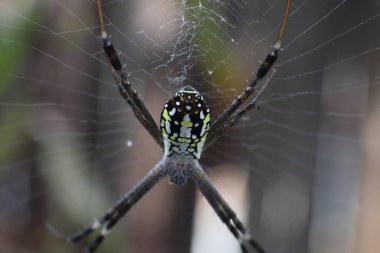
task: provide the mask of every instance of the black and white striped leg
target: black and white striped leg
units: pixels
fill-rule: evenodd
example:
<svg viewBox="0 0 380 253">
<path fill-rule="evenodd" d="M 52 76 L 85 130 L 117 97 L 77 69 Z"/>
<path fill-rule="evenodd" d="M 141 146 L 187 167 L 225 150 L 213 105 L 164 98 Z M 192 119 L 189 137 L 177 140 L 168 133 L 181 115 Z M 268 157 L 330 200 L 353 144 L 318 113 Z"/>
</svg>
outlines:
<svg viewBox="0 0 380 253">
<path fill-rule="evenodd" d="M 241 94 L 235 98 L 229 106 L 219 116 L 212 124 L 210 128 L 208 139 L 206 141 L 205 147 L 208 147 L 217 138 L 213 137 L 218 133 L 215 130 L 222 128 L 228 123 L 233 115 L 247 100 L 256 90 L 256 86 L 266 75 L 272 68 L 278 57 L 281 46 L 282 41 L 286 26 L 290 11 L 292 0 L 287 0 L 286 5 L 284 11 L 282 23 L 279 33 L 277 41 L 274 45 L 272 51 L 268 53 L 265 59 L 261 64 L 255 74 L 251 81 Z"/>
<path fill-rule="evenodd" d="M 89 235 L 100 227 L 102 227 L 101 231 L 97 237 L 90 246 L 88 250 L 90 252 L 94 252 L 101 243 L 112 228 L 134 205 L 137 202 L 158 182 L 167 174 L 161 163 L 160 161 L 155 167 L 151 169 L 147 175 L 128 192 L 122 196 L 116 204 L 112 207 L 100 218 L 96 220 L 91 224 L 82 230 L 67 239 L 72 242 L 77 242 L 81 240 Z"/>
<path fill-rule="evenodd" d="M 131 83 L 123 69 L 123 67 L 116 51 L 110 39 L 105 30 L 102 5 L 102 0 L 97 0 L 98 15 L 100 24 L 101 39 L 103 44 L 103 48 L 109 64 L 113 76 L 118 86 L 120 94 L 124 98 L 131 108 L 135 116 L 151 135 L 160 147 L 163 148 L 163 142 L 160 129 L 156 124 L 152 116 L 139 96 L 133 87 Z"/>
<path fill-rule="evenodd" d="M 147 108 L 140 97 L 135 90 L 123 69 L 123 67 L 112 43 L 106 32 L 102 30 L 101 36 L 103 43 L 103 48 L 109 62 L 112 72 L 113 77 L 115 80 L 118 86 L 120 94 L 129 105 L 131 108 L 135 116 L 146 129 L 154 139 L 161 148 L 163 148 L 163 142 L 161 132 Z M 101 8 L 100 4 L 98 8 Z"/>
<path fill-rule="evenodd" d="M 262 253 L 266 253 L 264 249 L 250 236 L 242 222 L 238 219 L 234 211 L 229 206 L 216 189 L 201 166 L 197 162 L 193 171 L 192 178 L 198 188 L 202 193 L 208 201 L 209 203 L 220 218 L 227 226 L 231 232 L 239 242 L 243 252 L 248 252 L 248 245 L 257 251 L 256 252 Z"/>
<path fill-rule="evenodd" d="M 256 90 L 256 86 L 264 77 L 271 69 L 276 60 L 277 60 L 278 56 L 279 49 L 275 47 L 267 56 L 263 63 L 260 66 L 255 75 L 249 84 L 240 95 L 235 98 L 231 103 L 215 121 L 211 124 L 209 133 L 210 133 L 208 138 L 206 141 L 206 146 L 212 139 L 216 132 L 215 130 L 221 127 L 227 123 L 232 115 L 239 109 Z"/>
<path fill-rule="evenodd" d="M 208 136 L 204 149 L 206 149 L 210 146 L 216 141 L 225 133 L 237 123 L 240 119 L 243 116 L 249 111 L 253 109 L 256 105 L 259 98 L 267 87 L 274 76 L 277 70 L 273 69 L 272 70 L 267 78 L 266 78 L 264 83 L 256 89 L 250 102 L 243 106 L 243 108 L 239 109 L 233 114 L 229 116 L 225 123 L 216 128 L 212 134 Z"/>
</svg>

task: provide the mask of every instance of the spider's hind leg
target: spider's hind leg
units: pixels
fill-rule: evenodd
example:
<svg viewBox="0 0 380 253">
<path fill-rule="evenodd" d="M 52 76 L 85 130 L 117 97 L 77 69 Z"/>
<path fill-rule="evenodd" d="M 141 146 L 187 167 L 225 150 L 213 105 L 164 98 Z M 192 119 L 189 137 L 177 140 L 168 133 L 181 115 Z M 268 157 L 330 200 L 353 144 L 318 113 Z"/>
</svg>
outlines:
<svg viewBox="0 0 380 253">
<path fill-rule="evenodd" d="M 255 249 L 259 253 L 266 253 L 266 251 L 252 238 L 243 224 L 237 217 L 235 212 L 231 208 L 222 197 L 213 185 L 201 166 L 196 161 L 193 171 L 192 178 L 199 190 L 200 190 L 219 217 L 226 225 L 230 231 L 238 241 L 243 252 L 249 252 L 248 249 L 251 248 Z"/>
<path fill-rule="evenodd" d="M 147 175 L 128 192 L 121 197 L 114 206 L 113 206 L 100 218 L 96 220 L 88 226 L 74 235 L 70 236 L 67 240 L 73 242 L 78 242 L 88 236 L 94 231 L 102 227 L 99 234 L 88 248 L 88 252 L 95 252 L 98 247 L 106 237 L 110 231 L 127 212 L 149 191 L 166 175 L 165 168 L 160 161 L 156 166 L 149 171 Z"/>
</svg>

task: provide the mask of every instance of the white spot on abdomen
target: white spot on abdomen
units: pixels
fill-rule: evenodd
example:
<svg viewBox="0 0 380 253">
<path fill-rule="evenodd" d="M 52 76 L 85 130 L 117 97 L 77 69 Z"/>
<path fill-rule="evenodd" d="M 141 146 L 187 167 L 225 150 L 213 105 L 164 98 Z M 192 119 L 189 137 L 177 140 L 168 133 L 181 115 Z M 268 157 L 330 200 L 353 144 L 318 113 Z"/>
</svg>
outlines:
<svg viewBox="0 0 380 253">
<path fill-rule="evenodd" d="M 205 117 L 204 113 L 203 112 L 202 110 L 200 113 L 200 119 L 202 119 L 202 121 Z"/>
<path fill-rule="evenodd" d="M 175 114 L 176 110 L 174 107 L 170 112 L 169 110 L 169 115 L 172 116 Z"/>
<path fill-rule="evenodd" d="M 185 114 L 183 120 L 189 122 L 190 122 L 190 118 L 189 114 Z"/>
<path fill-rule="evenodd" d="M 206 131 L 207 125 L 208 124 L 204 124 L 202 127 L 201 131 L 200 136 L 203 137 Z"/>
<path fill-rule="evenodd" d="M 171 132 L 171 126 L 169 121 L 165 121 L 165 129 L 168 134 L 172 133 Z"/>
<path fill-rule="evenodd" d="M 182 126 L 180 129 L 180 137 L 190 138 L 191 136 L 191 128 L 187 126 Z"/>
</svg>

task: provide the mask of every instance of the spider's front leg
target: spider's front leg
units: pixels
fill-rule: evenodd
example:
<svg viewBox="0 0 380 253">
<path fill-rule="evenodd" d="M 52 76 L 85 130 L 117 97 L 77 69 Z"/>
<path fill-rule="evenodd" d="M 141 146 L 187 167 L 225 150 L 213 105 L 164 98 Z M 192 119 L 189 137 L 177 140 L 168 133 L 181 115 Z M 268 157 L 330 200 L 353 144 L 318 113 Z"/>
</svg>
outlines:
<svg viewBox="0 0 380 253">
<path fill-rule="evenodd" d="M 155 167 L 150 170 L 148 174 L 127 193 L 121 197 L 119 201 L 112 207 L 100 218 L 94 221 L 94 222 L 77 233 L 69 237 L 68 241 L 74 242 L 78 242 L 89 235 L 96 230 L 101 226 L 103 226 L 99 234 L 93 242 L 89 247 L 88 251 L 91 253 L 95 251 L 101 243 L 112 228 L 149 190 L 166 175 L 166 172 L 160 161 Z"/>
<path fill-rule="evenodd" d="M 234 115 L 235 113 L 255 91 L 256 86 L 266 75 L 272 68 L 278 57 L 278 54 L 281 47 L 282 40 L 285 30 L 290 10 L 292 0 L 287 0 L 286 6 L 285 6 L 281 28 L 278 37 L 277 41 L 273 47 L 272 51 L 269 53 L 259 67 L 250 83 L 240 95 L 234 99 L 230 105 L 226 109 L 212 124 L 210 128 L 210 133 L 206 142 L 205 147 L 206 148 L 208 147 L 214 142 L 224 133 L 227 128 L 225 127 Z M 219 130 L 224 129 L 222 132 Z M 252 106 L 249 107 L 252 108 Z"/>
<path fill-rule="evenodd" d="M 249 103 L 230 116 L 226 122 L 218 128 L 213 131 L 211 135 L 208 139 L 206 143 L 205 148 L 206 149 L 210 146 L 217 140 L 226 132 L 231 128 L 249 111 L 256 107 L 257 102 L 259 98 L 264 91 L 267 87 L 269 83 L 272 79 L 276 71 L 273 69 L 265 81 L 255 92 L 255 93 Z"/>
<path fill-rule="evenodd" d="M 213 123 L 210 128 L 210 134 L 206 142 L 206 146 L 208 146 L 216 140 L 216 133 L 220 130 L 218 129 L 224 128 L 225 124 L 229 121 L 231 117 L 236 111 L 251 95 L 255 90 L 257 84 L 267 73 L 272 67 L 278 56 L 278 51 L 279 49 L 275 47 L 267 56 L 264 62 L 260 66 L 254 77 L 250 83 L 245 89 L 242 94 L 235 98 L 232 102 L 227 108 Z"/>
<path fill-rule="evenodd" d="M 232 209 L 226 202 L 213 185 L 212 183 L 203 169 L 196 160 L 192 175 L 192 178 L 199 190 L 200 190 L 219 217 L 227 226 L 228 228 L 238 241 L 243 252 L 248 252 L 248 245 L 254 249 L 259 253 L 266 253 L 266 251 L 250 236 L 242 222 L 238 219 L 235 213 Z"/>
<path fill-rule="evenodd" d="M 116 82 L 118 86 L 120 94 L 126 101 L 131 108 L 135 116 L 150 134 L 161 148 L 163 148 L 163 144 L 162 137 L 161 133 L 152 116 L 139 96 L 136 91 L 133 87 L 131 82 L 124 71 L 121 62 L 117 53 L 108 35 L 105 30 L 104 25 L 103 13 L 102 8 L 101 1 L 97 0 L 98 13 L 99 17 L 101 34 L 101 39 L 103 44 L 103 48 L 109 63 L 110 68 L 112 72 L 112 75 Z"/>
</svg>

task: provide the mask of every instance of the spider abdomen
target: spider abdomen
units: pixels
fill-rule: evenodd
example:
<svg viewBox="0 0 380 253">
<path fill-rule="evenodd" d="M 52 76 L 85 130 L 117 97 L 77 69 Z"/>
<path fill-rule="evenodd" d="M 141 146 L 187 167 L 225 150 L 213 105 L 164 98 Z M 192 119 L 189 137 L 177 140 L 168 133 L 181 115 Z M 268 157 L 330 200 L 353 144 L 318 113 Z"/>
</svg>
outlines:
<svg viewBox="0 0 380 253">
<path fill-rule="evenodd" d="M 184 158 L 199 159 L 208 133 L 210 118 L 209 110 L 202 96 L 196 90 L 189 86 L 186 86 L 177 92 L 165 105 L 161 115 L 160 126 L 164 142 L 164 156 L 171 157 L 180 156 Z"/>
</svg>

